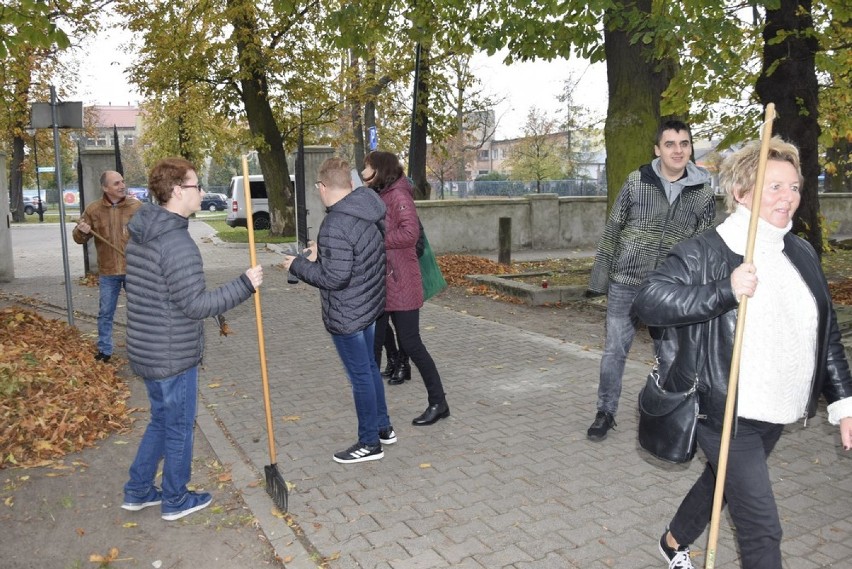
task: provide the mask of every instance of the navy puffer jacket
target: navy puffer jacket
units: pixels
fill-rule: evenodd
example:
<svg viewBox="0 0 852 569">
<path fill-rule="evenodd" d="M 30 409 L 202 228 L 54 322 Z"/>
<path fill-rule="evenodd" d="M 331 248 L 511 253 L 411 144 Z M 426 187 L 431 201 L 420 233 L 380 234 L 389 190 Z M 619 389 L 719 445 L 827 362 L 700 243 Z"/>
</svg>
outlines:
<svg viewBox="0 0 852 569">
<path fill-rule="evenodd" d="M 249 298 L 255 290 L 245 274 L 214 290 L 207 291 L 200 251 L 188 232 L 188 219 L 153 204 L 145 204 L 138 211 L 128 226 L 130 237 L 126 251 L 127 268 L 126 279 L 127 307 L 127 350 L 132 370 L 145 379 L 165 379 L 178 374 L 200 363 L 204 348 L 203 319 L 223 313 Z"/>
<path fill-rule="evenodd" d="M 385 215 L 385 205 L 372 189 L 359 187 L 329 208 L 319 230 L 317 241 L 318 251 L 317 262 L 312 262 L 303 257 L 297 257 L 290 266 L 290 273 L 307 283 L 320 289 L 323 321 L 326 328 L 331 334 L 340 335 L 351 334 L 367 328 L 381 315 L 385 307 L 385 250 L 382 232 Z"/>
</svg>

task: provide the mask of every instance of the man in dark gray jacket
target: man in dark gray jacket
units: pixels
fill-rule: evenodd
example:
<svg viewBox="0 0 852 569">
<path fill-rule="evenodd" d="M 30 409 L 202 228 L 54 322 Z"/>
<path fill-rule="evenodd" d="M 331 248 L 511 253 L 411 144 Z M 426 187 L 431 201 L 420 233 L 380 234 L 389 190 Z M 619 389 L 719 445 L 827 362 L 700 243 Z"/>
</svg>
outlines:
<svg viewBox="0 0 852 569">
<path fill-rule="evenodd" d="M 715 217 L 715 200 L 709 173 L 691 162 L 692 140 L 690 128 L 683 121 L 665 121 L 659 128 L 654 149 L 657 158 L 630 174 L 611 209 L 596 255 L 589 286 L 589 295 L 607 294 L 606 337 L 600 368 L 596 418 L 587 431 L 587 437 L 595 442 L 605 439 L 609 430 L 616 425 L 614 418 L 618 407 L 626 359 L 639 321 L 630 309 L 642 279 L 663 260 L 673 245 L 702 232 L 711 226 Z M 660 364 L 660 374 L 664 376 L 676 350 L 676 338 L 673 332 L 666 334 L 661 330 L 655 330 L 652 334 Z"/>
<path fill-rule="evenodd" d="M 329 158 L 321 165 L 316 188 L 327 213 L 319 229 L 317 242 L 312 242 L 301 257 L 285 256 L 284 267 L 301 280 L 320 289 L 323 322 L 332 338 L 351 384 L 358 421 L 358 441 L 347 449 L 334 454 L 334 460 L 340 463 L 355 463 L 380 459 L 384 456 L 382 444 L 394 444 L 397 439 L 389 418 L 382 379 L 374 354 L 375 321 L 384 310 L 385 300 L 386 259 L 383 232 L 386 207 L 374 190 L 364 187 L 353 189 L 349 164 L 341 158 Z"/>
<path fill-rule="evenodd" d="M 263 281 L 262 266 L 251 267 L 243 275 L 212 291 L 206 291 L 201 255 L 188 230 L 188 216 L 200 210 L 202 191 L 194 166 L 182 158 L 171 158 L 156 163 L 149 176 L 149 190 L 160 205 L 146 204 L 141 207 L 128 225 L 130 236 L 126 251 L 127 347 L 131 368 L 144 379 L 151 407 L 151 417 L 130 470 L 122 508 L 133 511 L 160 504 L 162 518 L 169 521 L 178 519 L 208 506 L 213 501 L 209 493 L 197 493 L 186 489 L 190 479 L 193 448 L 193 434 L 196 411 L 198 368 L 204 350 L 203 319 L 224 313 L 249 298 Z M 162 491 L 153 484 L 160 460 L 163 460 Z"/>
</svg>

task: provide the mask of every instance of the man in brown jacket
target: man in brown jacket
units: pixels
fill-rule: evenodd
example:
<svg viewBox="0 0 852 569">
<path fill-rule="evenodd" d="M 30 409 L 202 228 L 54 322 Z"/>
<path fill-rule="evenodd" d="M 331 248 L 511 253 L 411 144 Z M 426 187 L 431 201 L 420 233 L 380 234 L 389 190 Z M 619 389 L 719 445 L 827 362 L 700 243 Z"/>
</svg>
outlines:
<svg viewBox="0 0 852 569">
<path fill-rule="evenodd" d="M 94 236 L 98 264 L 99 284 L 98 341 L 96 359 L 105 362 L 109 361 L 113 352 L 112 332 L 114 315 L 121 289 L 124 285 L 126 268 L 124 252 L 129 236 L 127 225 L 133 215 L 142 205 L 140 201 L 128 194 L 122 175 L 115 171 L 104 171 L 99 179 L 103 192 L 103 197 L 87 206 L 72 234 L 74 241 L 82 245 Z"/>
</svg>

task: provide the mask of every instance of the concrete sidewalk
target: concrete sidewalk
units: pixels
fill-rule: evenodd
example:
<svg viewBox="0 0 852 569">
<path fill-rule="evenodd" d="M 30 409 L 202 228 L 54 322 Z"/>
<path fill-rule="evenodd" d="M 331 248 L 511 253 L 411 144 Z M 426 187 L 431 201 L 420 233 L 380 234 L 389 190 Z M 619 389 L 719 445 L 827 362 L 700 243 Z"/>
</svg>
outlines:
<svg viewBox="0 0 852 569">
<path fill-rule="evenodd" d="M 315 567 L 322 558 L 334 568 L 436 569 L 441 568 L 664 568 L 656 544 L 668 520 L 703 466 L 702 456 L 685 466 L 666 465 L 649 458 L 636 445 L 636 397 L 648 369 L 629 361 L 617 430 L 602 444 L 586 441 L 585 432 L 594 415 L 600 354 L 583 348 L 586 338 L 574 338 L 568 343 L 442 308 L 440 297 L 426 304 L 421 314 L 421 333 L 441 372 L 452 416 L 430 427 L 413 427 L 410 421 L 426 407 L 426 392 L 415 370 L 412 382 L 386 388 L 390 412 L 400 442 L 386 447 L 384 460 L 345 466 L 332 461 L 332 454 L 356 441 L 356 422 L 350 390 L 332 343 L 321 322 L 318 294 L 305 284 L 287 285 L 285 273 L 272 267 L 280 258 L 273 252 L 258 253 L 265 270 L 262 305 L 279 470 L 290 483 L 290 524 L 273 514 L 273 504 L 257 481 L 269 462 L 253 304 L 248 302 L 227 314 L 233 335 L 220 337 L 212 321 L 207 323 L 207 349 L 200 379 L 201 405 L 197 424 L 221 460 L 231 465 L 233 480 L 287 569 Z M 842 453 L 836 427 L 828 425 L 823 411 L 804 428 L 799 424 L 789 427 L 770 461 L 783 527 L 786 568 L 848 567 L 852 552 L 849 513 L 852 508 L 852 457 Z M 28 227 L 13 230 L 18 280 L 0 287 L 5 294 L 33 296 L 60 307 L 65 303 L 60 261 L 44 262 L 46 243 L 36 264 L 26 242 Z M 248 265 L 247 250 L 215 243 L 203 222 L 191 224 L 203 252 L 209 287 L 231 279 Z M 738 566 L 729 519 L 723 518 L 716 563 L 720 567 Z M 72 285 L 75 310 L 96 315 L 97 295 Z M 704 537 L 694 545 L 696 566 L 704 566 Z M 71 261 L 74 278 L 82 274 L 81 260 Z"/>
</svg>

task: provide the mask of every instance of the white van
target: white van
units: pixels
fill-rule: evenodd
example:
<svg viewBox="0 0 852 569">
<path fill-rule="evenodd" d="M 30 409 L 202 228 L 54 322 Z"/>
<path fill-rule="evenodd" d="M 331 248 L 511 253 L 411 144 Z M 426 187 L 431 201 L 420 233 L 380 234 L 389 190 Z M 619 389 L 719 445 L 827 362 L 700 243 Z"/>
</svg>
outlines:
<svg viewBox="0 0 852 569">
<path fill-rule="evenodd" d="M 228 211 L 226 222 L 230 227 L 247 227 L 246 217 L 243 176 L 233 176 L 226 191 Z M 253 225 L 255 229 L 269 229 L 270 221 L 267 191 L 263 175 L 250 175 L 249 179 L 252 202 Z M 290 175 L 290 181 L 295 184 L 295 175 Z"/>
</svg>

